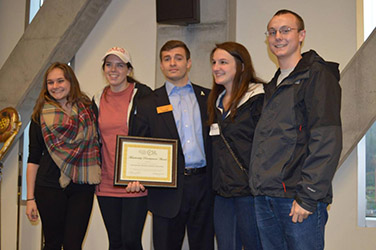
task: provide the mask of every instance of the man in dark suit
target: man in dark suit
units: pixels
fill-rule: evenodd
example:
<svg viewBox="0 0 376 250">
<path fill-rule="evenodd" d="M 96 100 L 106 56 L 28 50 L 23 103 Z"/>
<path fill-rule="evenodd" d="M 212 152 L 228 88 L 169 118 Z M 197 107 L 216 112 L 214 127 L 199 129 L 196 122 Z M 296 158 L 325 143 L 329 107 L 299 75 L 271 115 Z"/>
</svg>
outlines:
<svg viewBox="0 0 376 250">
<path fill-rule="evenodd" d="M 185 233 L 185 228 L 187 228 L 190 249 L 197 249 L 207 250 L 214 249 L 213 210 L 213 198 L 211 186 L 211 175 L 210 158 L 211 150 L 208 136 L 207 115 L 207 108 L 206 104 L 209 90 L 191 83 L 188 76 L 191 65 L 190 52 L 186 45 L 180 41 L 172 40 L 165 43 L 160 50 L 160 68 L 166 79 L 165 85 L 157 89 L 150 95 L 140 101 L 135 119 L 136 135 L 146 137 L 178 139 L 178 165 L 177 188 L 148 188 L 148 206 L 153 215 L 153 242 L 155 250 L 177 250 L 181 248 Z"/>
</svg>

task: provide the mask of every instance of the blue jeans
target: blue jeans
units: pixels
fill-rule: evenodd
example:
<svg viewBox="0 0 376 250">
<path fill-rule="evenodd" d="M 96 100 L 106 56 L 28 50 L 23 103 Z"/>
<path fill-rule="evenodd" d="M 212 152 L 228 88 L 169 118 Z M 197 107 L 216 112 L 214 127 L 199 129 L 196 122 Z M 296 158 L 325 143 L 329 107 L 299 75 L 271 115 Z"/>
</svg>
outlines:
<svg viewBox="0 0 376 250">
<path fill-rule="evenodd" d="M 261 244 L 258 233 L 256 221 L 253 196 L 225 198 L 217 195 L 215 198 L 214 211 L 214 225 L 218 246 L 218 250 L 241 250 L 243 245 L 245 250 L 261 250 Z"/>
<path fill-rule="evenodd" d="M 328 219 L 327 204 L 319 202 L 316 211 L 301 223 L 293 223 L 292 219 L 289 215 L 294 199 L 284 198 L 275 198 L 267 196 L 257 196 L 255 199 L 256 216 L 261 240 L 263 248 L 269 250 L 320 250 L 324 249 L 324 237 L 325 225 Z"/>
</svg>

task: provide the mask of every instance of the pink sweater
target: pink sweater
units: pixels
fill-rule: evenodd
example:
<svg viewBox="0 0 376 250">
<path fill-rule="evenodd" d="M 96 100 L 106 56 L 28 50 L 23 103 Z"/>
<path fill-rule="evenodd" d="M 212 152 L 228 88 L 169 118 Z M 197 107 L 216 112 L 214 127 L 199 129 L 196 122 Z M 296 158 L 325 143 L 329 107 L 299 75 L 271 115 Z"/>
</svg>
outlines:
<svg viewBox="0 0 376 250">
<path fill-rule="evenodd" d="M 134 84 L 130 84 L 128 88 L 123 91 L 116 93 L 108 89 L 106 97 L 106 100 L 102 94 L 99 106 L 99 116 L 98 120 L 100 133 L 102 142 L 102 146 L 101 150 L 102 156 L 102 177 L 101 182 L 96 189 L 96 194 L 99 196 L 122 197 L 139 197 L 147 195 L 147 191 L 138 193 L 128 193 L 125 191 L 125 187 L 114 186 L 114 171 L 116 147 L 116 135 L 128 135 L 128 117 L 127 117 L 129 105 L 131 100 L 134 88 Z"/>
</svg>

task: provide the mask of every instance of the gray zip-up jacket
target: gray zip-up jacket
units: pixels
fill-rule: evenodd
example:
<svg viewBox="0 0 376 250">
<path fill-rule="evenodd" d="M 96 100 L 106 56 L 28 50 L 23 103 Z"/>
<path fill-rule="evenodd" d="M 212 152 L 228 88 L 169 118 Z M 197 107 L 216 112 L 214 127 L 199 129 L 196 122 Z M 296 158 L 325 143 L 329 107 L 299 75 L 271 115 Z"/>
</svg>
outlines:
<svg viewBox="0 0 376 250">
<path fill-rule="evenodd" d="M 303 57 L 292 72 L 276 88 L 276 82 L 281 70 L 278 70 L 270 83 L 265 86 L 265 99 L 262 114 L 256 128 L 251 157 L 249 178 L 249 184 L 254 195 L 264 195 L 274 197 L 294 198 L 300 206 L 309 211 L 314 212 L 316 208 L 317 202 L 332 203 L 332 187 L 331 183 L 337 166 L 342 148 L 342 134 L 340 114 L 341 96 L 341 89 L 339 83 L 339 77 L 338 64 L 324 61 L 314 50 L 302 54 Z"/>
</svg>

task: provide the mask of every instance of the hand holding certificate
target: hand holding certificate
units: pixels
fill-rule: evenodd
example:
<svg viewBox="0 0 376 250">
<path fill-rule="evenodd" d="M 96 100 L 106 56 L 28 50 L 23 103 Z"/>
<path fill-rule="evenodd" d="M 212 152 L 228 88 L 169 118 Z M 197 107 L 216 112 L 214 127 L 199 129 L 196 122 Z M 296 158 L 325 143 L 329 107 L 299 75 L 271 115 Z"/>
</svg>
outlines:
<svg viewBox="0 0 376 250">
<path fill-rule="evenodd" d="M 167 139 L 124 136 L 118 135 L 117 140 L 114 185 L 126 185 L 130 182 L 138 181 L 141 184 L 145 186 L 172 187 L 176 187 L 177 183 L 177 140 Z"/>
<path fill-rule="evenodd" d="M 128 182 L 128 184 L 126 188 L 126 192 L 129 193 L 136 193 L 143 192 L 147 189 L 144 186 L 137 181 L 135 182 Z"/>
</svg>

